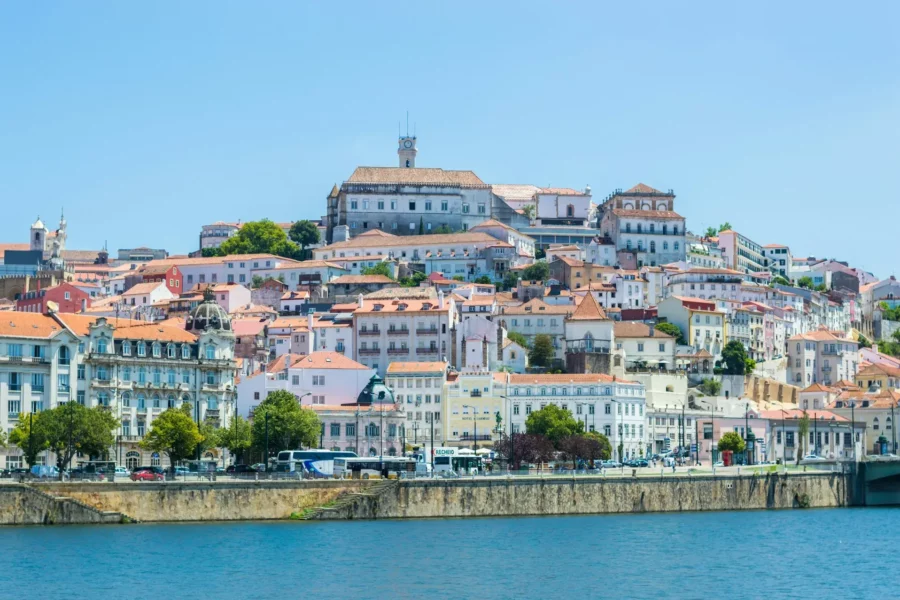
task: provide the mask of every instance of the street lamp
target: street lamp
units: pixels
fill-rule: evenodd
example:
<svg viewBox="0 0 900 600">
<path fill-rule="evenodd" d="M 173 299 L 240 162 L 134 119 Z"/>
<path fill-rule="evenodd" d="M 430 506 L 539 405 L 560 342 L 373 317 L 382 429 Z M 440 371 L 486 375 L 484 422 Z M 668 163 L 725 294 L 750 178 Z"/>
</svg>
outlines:
<svg viewBox="0 0 900 600">
<path fill-rule="evenodd" d="M 779 409 L 782 414 L 782 460 L 783 468 L 786 474 L 786 447 L 787 449 L 786 441 L 787 443 L 786 436 L 785 419 L 786 411 L 783 409 Z"/>
<path fill-rule="evenodd" d="M 465 404 L 464 403 L 463 408 L 468 408 L 472 409 L 473 413 L 474 437 L 473 450 L 477 452 L 477 410 L 474 406 Z"/>
<path fill-rule="evenodd" d="M 614 413 L 614 418 L 613 429 L 616 433 L 616 448 L 618 452 L 618 458 L 619 462 L 623 462 L 624 447 L 624 443 L 619 439 L 620 435 L 624 440 L 624 414 L 622 420 L 622 430 L 621 435 L 616 422 L 615 415 Z M 621 404 L 618 400 L 610 398 L 610 401 L 615 404 L 621 406 Z M 617 413 L 619 410 L 617 408 Z"/>
<path fill-rule="evenodd" d="M 500 395 L 501 398 L 507 401 L 508 405 L 509 419 L 508 425 L 509 429 L 510 455 L 508 458 L 508 463 L 513 463 L 515 455 L 514 452 L 514 431 L 511 416 L 512 418 L 512 403 L 511 399 L 506 396 Z M 508 471 L 509 469 L 509 464 L 508 465 Z"/>
</svg>

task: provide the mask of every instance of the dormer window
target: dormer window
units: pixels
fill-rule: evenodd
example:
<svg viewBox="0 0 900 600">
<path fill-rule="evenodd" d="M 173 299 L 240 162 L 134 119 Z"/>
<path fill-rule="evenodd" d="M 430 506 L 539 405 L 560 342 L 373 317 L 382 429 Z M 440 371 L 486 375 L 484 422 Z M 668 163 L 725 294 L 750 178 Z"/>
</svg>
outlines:
<svg viewBox="0 0 900 600">
<path fill-rule="evenodd" d="M 405 311 L 408 305 L 403 303 L 400 303 L 398 306 L 398 311 Z"/>
<path fill-rule="evenodd" d="M 167 347 L 167 357 L 173 360 L 176 356 L 175 346 L 172 344 L 168 344 Z"/>
<path fill-rule="evenodd" d="M 146 344 L 142 341 L 138 343 L 137 348 L 137 353 L 139 357 L 143 357 L 146 356 Z"/>
<path fill-rule="evenodd" d="M 423 303 L 423 307 L 422 305 L 423 310 L 430 310 L 432 306 L 430 303 Z"/>
<path fill-rule="evenodd" d="M 184 359 L 188 359 L 191 357 L 191 353 L 190 348 L 188 344 L 183 344 L 181 349 L 182 351 L 182 358 Z"/>
<path fill-rule="evenodd" d="M 131 348 L 131 343 L 127 341 L 122 343 L 122 352 L 123 356 L 130 356 L 132 351 Z"/>
<path fill-rule="evenodd" d="M 97 352 L 101 354 L 107 353 L 108 349 L 108 344 L 106 338 L 100 338 L 97 343 Z"/>
<path fill-rule="evenodd" d="M 381 304 L 375 304 L 373 308 L 374 311 L 380 311 L 383 309 L 383 305 Z"/>
<path fill-rule="evenodd" d="M 152 345 L 152 353 L 153 357 L 159 358 L 161 355 L 161 346 L 158 342 L 154 342 Z"/>
</svg>

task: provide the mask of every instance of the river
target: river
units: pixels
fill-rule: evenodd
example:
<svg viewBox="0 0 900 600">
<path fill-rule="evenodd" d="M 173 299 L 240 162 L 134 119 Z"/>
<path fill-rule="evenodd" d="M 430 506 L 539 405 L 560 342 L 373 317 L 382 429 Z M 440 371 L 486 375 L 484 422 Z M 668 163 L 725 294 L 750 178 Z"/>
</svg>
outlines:
<svg viewBox="0 0 900 600">
<path fill-rule="evenodd" d="M 187 598 L 243 599 L 296 598 L 322 599 L 469 598 L 839 598 L 887 598 L 896 596 L 892 551 L 900 542 L 897 509 L 825 509 L 813 510 L 360 522 L 261 522 L 103 526 L 9 527 L 0 529 L 0 588 L 6 598 L 176 599 Z"/>
</svg>

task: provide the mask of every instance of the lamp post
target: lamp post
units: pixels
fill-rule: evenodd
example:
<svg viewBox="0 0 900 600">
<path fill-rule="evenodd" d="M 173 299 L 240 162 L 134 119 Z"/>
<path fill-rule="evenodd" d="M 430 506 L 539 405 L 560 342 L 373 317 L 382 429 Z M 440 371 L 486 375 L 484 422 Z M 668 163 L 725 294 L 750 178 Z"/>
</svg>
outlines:
<svg viewBox="0 0 900 600">
<path fill-rule="evenodd" d="M 473 450 L 477 451 L 477 410 L 474 406 L 465 404 L 464 403 L 463 408 L 468 408 L 472 409 L 473 413 L 474 438 Z"/>
<path fill-rule="evenodd" d="M 359 456 L 359 414 L 360 416 L 359 404 L 357 404 L 357 408 L 355 412 L 356 421 L 355 432 L 355 442 L 356 452 Z"/>
<path fill-rule="evenodd" d="M 417 444 L 417 435 L 418 425 L 418 421 L 414 421 L 413 425 L 414 435 L 414 444 Z"/>
<path fill-rule="evenodd" d="M 511 417 L 513 412 L 512 405 L 512 401 L 506 396 L 500 395 L 501 398 L 507 401 L 508 405 L 509 419 L 509 431 L 510 451 L 510 455 L 508 458 L 508 463 L 513 464 L 515 459 L 514 446 L 514 431 Z M 508 464 L 508 470 L 510 468 Z"/>
<path fill-rule="evenodd" d="M 779 409 L 782 415 L 782 463 L 784 472 L 786 473 L 786 437 L 785 416 L 786 412 L 782 409 Z"/>
<path fill-rule="evenodd" d="M 855 420 L 855 401 L 851 401 L 851 422 L 850 426 L 851 432 L 851 441 L 853 449 L 853 457 L 854 463 L 855 465 L 857 457 L 856 450 L 856 443 Z"/>
<path fill-rule="evenodd" d="M 616 447 L 619 462 L 623 462 L 624 444 L 620 439 L 620 434 L 623 439 L 624 437 L 624 414 L 622 420 L 622 427 L 623 431 L 620 433 L 614 413 L 614 418 L 613 429 L 616 434 Z M 610 401 L 620 407 L 621 403 L 615 399 L 610 399 Z M 619 408 L 615 411 L 618 412 Z"/>
<path fill-rule="evenodd" d="M 267 409 L 265 416 L 265 453 L 264 460 L 265 472 L 268 473 L 269 469 L 269 429 L 268 425 L 269 421 L 269 412 Z"/>
<path fill-rule="evenodd" d="M 891 408 L 891 418 L 892 440 L 892 455 L 897 453 L 896 425 L 894 415 L 894 404 L 892 401 Z"/>
</svg>

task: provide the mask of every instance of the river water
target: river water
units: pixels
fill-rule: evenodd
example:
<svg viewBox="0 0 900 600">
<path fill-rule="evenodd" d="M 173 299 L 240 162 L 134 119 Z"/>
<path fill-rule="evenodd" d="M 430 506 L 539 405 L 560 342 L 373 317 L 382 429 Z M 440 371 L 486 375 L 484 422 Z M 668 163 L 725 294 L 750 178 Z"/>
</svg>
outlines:
<svg viewBox="0 0 900 600">
<path fill-rule="evenodd" d="M 155 524 L 0 528 L 0 593 L 5 598 L 175 599 L 188 598 L 242 599 L 549 598 L 817 598 L 896 598 L 900 576 L 895 575 L 893 551 L 900 542 L 900 511 L 893 509 L 831 509 L 811 510 L 363 522 L 254 522 L 199 524 Z"/>
</svg>

